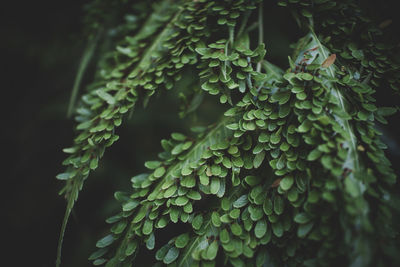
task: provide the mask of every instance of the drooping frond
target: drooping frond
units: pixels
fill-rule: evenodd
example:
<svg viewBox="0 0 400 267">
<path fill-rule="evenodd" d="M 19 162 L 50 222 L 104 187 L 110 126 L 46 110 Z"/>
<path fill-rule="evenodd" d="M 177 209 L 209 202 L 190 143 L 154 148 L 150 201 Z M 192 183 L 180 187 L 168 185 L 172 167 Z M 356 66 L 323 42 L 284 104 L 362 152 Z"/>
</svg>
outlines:
<svg viewBox="0 0 400 267">
<path fill-rule="evenodd" d="M 97 242 L 98 250 L 89 257 L 95 265 L 116 266 L 132 266 L 143 250 L 156 251 L 148 264 L 180 266 L 287 266 L 330 266 L 336 262 L 357 266 L 384 264 L 386 252 L 376 244 L 380 241 L 393 244 L 391 226 L 382 227 L 382 222 L 390 223 L 392 186 L 397 179 L 384 152 L 385 147 L 375 121 L 386 122 L 384 116 L 394 113 L 397 109 L 377 106 L 374 94 L 378 88 L 382 91 L 388 84 L 397 94 L 399 79 L 398 66 L 390 56 L 394 49 L 378 42 L 384 27 L 377 26 L 351 1 L 280 1 L 294 16 L 306 35 L 298 41 L 285 71 L 267 61 L 263 32 L 254 41 L 251 32 L 252 16 L 260 15 L 254 22 L 262 30 L 262 8 L 272 4 L 265 1 L 166 1 L 155 2 L 152 12 L 132 36 L 128 34 L 118 42 L 112 64 L 105 58 L 100 65 L 98 80 L 82 98 L 82 105 L 77 109 L 79 125 L 73 147 L 64 150 L 72 155 L 64 162 L 68 167 L 58 178 L 67 181 L 64 191 L 68 204 L 61 235 L 63 235 L 69 215 L 86 178 L 96 167 L 106 148 L 118 139 L 115 132 L 126 114 L 140 101 L 146 104 L 154 93 L 163 88 L 172 90 L 186 68 L 190 70 L 195 88 L 192 93 L 198 107 L 202 91 L 219 97 L 220 103 L 230 105 L 219 122 L 192 136 L 172 132 L 171 139 L 161 141 L 164 151 L 158 155 L 161 159 L 145 162 L 149 172 L 131 178 L 133 190 L 128 193 L 116 192 L 115 197 L 121 204 L 121 212 L 106 221 L 112 225 L 110 233 Z M 175 237 L 161 244 L 158 237 L 173 226 L 178 225 Z M 360 15 L 349 17 L 346 12 L 352 8 Z M 100 66 L 113 64 L 113 68 L 106 71 Z"/>
</svg>

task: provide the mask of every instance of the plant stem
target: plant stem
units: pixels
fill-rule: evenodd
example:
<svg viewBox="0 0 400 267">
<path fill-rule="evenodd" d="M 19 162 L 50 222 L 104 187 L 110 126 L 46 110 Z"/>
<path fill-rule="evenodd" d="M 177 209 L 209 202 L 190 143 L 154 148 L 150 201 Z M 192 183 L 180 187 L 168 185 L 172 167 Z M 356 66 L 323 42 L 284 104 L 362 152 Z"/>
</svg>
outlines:
<svg viewBox="0 0 400 267">
<path fill-rule="evenodd" d="M 82 56 L 76 77 L 74 83 L 68 107 L 67 116 L 67 118 L 70 118 L 73 112 L 75 104 L 81 83 L 83 76 L 85 73 L 93 55 L 97 45 L 99 38 L 101 34 L 101 30 L 96 34 L 95 38 L 89 41 Z"/>
<path fill-rule="evenodd" d="M 236 39 L 238 39 L 243 33 L 245 29 L 245 27 L 247 24 L 251 11 L 247 11 L 244 15 L 243 20 L 240 27 L 238 33 L 237 31 Z"/>
<path fill-rule="evenodd" d="M 261 2 L 259 6 L 258 12 L 259 11 L 258 16 L 258 20 L 259 38 L 259 45 L 264 43 L 264 37 L 263 20 L 263 3 Z M 259 72 L 261 71 L 261 61 L 257 63 L 257 66 L 256 71 Z"/>
</svg>

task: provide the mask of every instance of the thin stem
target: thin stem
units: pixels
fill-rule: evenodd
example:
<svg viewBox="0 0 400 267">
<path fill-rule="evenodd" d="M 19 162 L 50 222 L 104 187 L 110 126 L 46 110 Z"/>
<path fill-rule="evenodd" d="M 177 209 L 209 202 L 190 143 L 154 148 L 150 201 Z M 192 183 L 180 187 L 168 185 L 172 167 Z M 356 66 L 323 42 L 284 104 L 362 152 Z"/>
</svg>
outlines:
<svg viewBox="0 0 400 267">
<path fill-rule="evenodd" d="M 69 118 L 70 118 L 73 112 L 81 83 L 83 77 L 91 60 L 97 45 L 99 39 L 101 34 L 101 30 L 96 34 L 95 38 L 88 42 L 82 57 L 74 83 L 68 107 L 67 116 Z"/>
<path fill-rule="evenodd" d="M 225 55 L 227 56 L 233 51 L 234 47 L 234 27 L 230 26 L 229 29 L 229 43 L 227 42 L 225 46 Z M 223 72 L 225 80 L 226 78 L 226 67 L 231 65 L 229 60 L 225 60 L 223 66 L 224 70 Z M 229 49 L 230 51 L 228 52 Z M 230 46 L 230 49 L 229 48 Z"/>
<path fill-rule="evenodd" d="M 246 33 L 252 32 L 254 29 L 258 28 L 258 22 L 256 22 L 252 23 L 248 28 L 247 26 Z"/>
<path fill-rule="evenodd" d="M 245 29 L 245 27 L 247 24 L 249 17 L 251 13 L 251 11 L 247 11 L 244 15 L 243 20 L 240 27 L 238 33 L 237 31 L 236 39 L 238 39 L 243 33 Z"/>
<path fill-rule="evenodd" d="M 233 48 L 234 42 L 234 27 L 230 26 L 229 29 L 229 40 L 231 47 L 232 48 Z"/>
<path fill-rule="evenodd" d="M 259 45 L 264 43 L 264 37 L 263 20 L 263 2 L 261 2 L 259 6 L 258 20 L 259 38 Z M 259 72 L 261 71 L 261 61 L 257 63 L 257 66 L 256 71 Z"/>
<path fill-rule="evenodd" d="M 79 189 L 82 187 L 83 183 L 83 179 L 81 176 L 80 179 L 72 186 L 74 187 L 71 193 L 70 192 L 71 196 L 68 199 L 68 201 L 60 233 L 57 249 L 56 267 L 60 267 L 61 263 L 61 257 L 63 240 L 67 224 L 73 208 L 75 202 L 77 198 Z"/>
</svg>

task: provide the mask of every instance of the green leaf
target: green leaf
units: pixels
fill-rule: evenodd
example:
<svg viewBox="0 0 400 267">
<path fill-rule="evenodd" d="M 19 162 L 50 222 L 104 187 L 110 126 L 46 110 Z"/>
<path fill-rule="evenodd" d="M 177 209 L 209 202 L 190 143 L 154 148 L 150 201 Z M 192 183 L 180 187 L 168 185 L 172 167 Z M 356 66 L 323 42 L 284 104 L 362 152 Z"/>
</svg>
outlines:
<svg viewBox="0 0 400 267">
<path fill-rule="evenodd" d="M 98 167 L 98 158 L 93 158 L 90 162 L 90 169 L 94 170 L 95 169 Z"/>
<path fill-rule="evenodd" d="M 225 229 L 223 229 L 220 233 L 220 239 L 222 243 L 228 243 L 230 241 L 230 237 L 228 231 Z"/>
<path fill-rule="evenodd" d="M 396 113 L 397 111 L 397 109 L 393 107 L 382 107 L 378 108 L 378 109 L 377 113 L 382 116 L 390 116 Z"/>
<path fill-rule="evenodd" d="M 228 214 L 224 214 L 220 219 L 222 223 L 230 223 L 232 221 Z"/>
<path fill-rule="evenodd" d="M 183 150 L 183 144 L 179 144 L 177 145 L 172 149 L 171 153 L 172 155 L 176 155 L 180 154 Z"/>
<path fill-rule="evenodd" d="M 149 175 L 147 174 L 141 174 L 137 175 L 131 178 L 132 186 L 135 188 L 140 188 L 142 183 L 146 180 Z"/>
<path fill-rule="evenodd" d="M 238 124 L 236 123 L 233 123 L 226 125 L 227 128 L 231 130 L 237 130 L 238 128 Z"/>
<path fill-rule="evenodd" d="M 282 197 L 278 196 L 277 195 L 274 199 L 274 212 L 278 215 L 282 214 L 284 209 L 284 201 Z"/>
<path fill-rule="evenodd" d="M 243 68 L 248 66 L 248 63 L 246 59 L 240 58 L 237 60 L 237 64 L 241 67 Z"/>
<path fill-rule="evenodd" d="M 185 176 L 189 175 L 194 171 L 189 167 L 191 166 L 186 165 L 182 168 L 181 173 L 184 177 Z"/>
<path fill-rule="evenodd" d="M 217 178 L 213 177 L 211 180 L 210 191 L 213 194 L 217 194 L 220 188 L 220 180 Z"/>
<path fill-rule="evenodd" d="M 305 133 L 309 131 L 310 130 L 312 126 L 312 122 L 306 119 L 307 120 L 304 120 L 302 124 L 298 127 L 297 131 L 301 133 Z"/>
<path fill-rule="evenodd" d="M 302 15 L 308 18 L 311 18 L 312 17 L 312 13 L 306 9 L 302 9 L 301 11 Z"/>
<path fill-rule="evenodd" d="M 263 204 L 263 210 L 266 215 L 271 215 L 273 212 L 273 204 L 271 200 L 272 199 L 266 198 Z"/>
<path fill-rule="evenodd" d="M 163 260 L 163 259 L 167 253 L 170 248 L 170 245 L 168 244 L 166 244 L 157 251 L 155 257 L 158 260 Z"/>
<path fill-rule="evenodd" d="M 201 198 L 201 196 L 199 192 L 195 191 L 189 191 L 187 195 L 188 198 L 195 200 L 200 200 Z"/>
<path fill-rule="evenodd" d="M 212 52 L 212 49 L 210 48 L 196 48 L 195 51 L 201 55 L 205 56 L 204 55 L 210 56 Z"/>
<path fill-rule="evenodd" d="M 267 222 L 264 220 L 259 220 L 256 225 L 254 229 L 255 236 L 258 238 L 262 238 L 266 233 L 267 229 Z"/>
<path fill-rule="evenodd" d="M 172 133 L 171 135 L 172 139 L 176 140 L 177 141 L 184 141 L 186 140 L 186 136 L 180 133 Z"/>
<path fill-rule="evenodd" d="M 163 259 L 163 262 L 166 264 L 170 264 L 176 260 L 178 258 L 179 254 L 179 249 L 174 246 L 170 248 L 167 253 Z"/>
<path fill-rule="evenodd" d="M 241 226 L 237 223 L 236 222 L 231 225 L 231 230 L 234 235 L 239 236 L 242 234 L 242 230 Z"/>
<path fill-rule="evenodd" d="M 153 221 L 147 220 L 146 220 L 143 226 L 143 234 L 148 235 L 153 231 Z"/>
<path fill-rule="evenodd" d="M 101 257 L 106 253 L 107 253 L 108 249 L 109 248 L 103 248 L 101 249 L 100 249 L 96 251 L 89 256 L 88 260 L 94 260 Z"/>
<path fill-rule="evenodd" d="M 177 190 L 177 186 L 175 185 L 174 185 L 170 187 L 164 192 L 164 197 L 167 198 L 168 198 L 174 195 Z"/>
<path fill-rule="evenodd" d="M 278 144 L 280 142 L 281 138 L 282 137 L 278 134 L 274 133 L 270 136 L 270 142 L 273 144 Z"/>
<path fill-rule="evenodd" d="M 158 168 L 161 164 L 161 162 L 159 161 L 148 161 L 146 162 L 145 163 L 145 167 L 149 169 L 154 169 Z"/>
<path fill-rule="evenodd" d="M 122 202 L 130 201 L 131 200 L 126 192 L 117 191 L 114 193 L 114 197 L 117 201 Z"/>
<path fill-rule="evenodd" d="M 180 209 L 176 208 L 175 209 L 174 207 L 170 209 L 170 218 L 172 222 L 177 223 L 179 218 L 180 213 Z"/>
<path fill-rule="evenodd" d="M 57 175 L 56 178 L 60 180 L 67 180 L 69 179 L 71 174 L 69 173 L 61 173 Z"/>
<path fill-rule="evenodd" d="M 248 200 L 247 195 L 243 195 L 241 196 L 233 203 L 233 207 L 238 208 L 244 207 L 248 202 Z"/>
<path fill-rule="evenodd" d="M 150 250 L 154 249 L 155 245 L 155 237 L 154 233 L 151 233 L 151 234 L 147 240 L 146 243 L 146 247 Z"/>
<path fill-rule="evenodd" d="M 259 176 L 246 176 L 245 179 L 246 183 L 250 185 L 251 186 L 253 186 L 257 185 L 262 182 L 262 178 Z"/>
<path fill-rule="evenodd" d="M 176 205 L 179 206 L 183 206 L 187 204 L 189 200 L 186 196 L 180 196 L 176 198 L 175 201 Z"/>
<path fill-rule="evenodd" d="M 200 183 L 205 186 L 207 186 L 209 183 L 209 178 L 208 176 L 204 174 L 205 175 L 200 175 Z"/>
<path fill-rule="evenodd" d="M 344 182 L 346 191 L 354 198 L 359 197 L 361 193 L 359 188 L 357 182 L 356 182 L 352 179 L 349 177 L 344 180 Z"/>
<path fill-rule="evenodd" d="M 236 107 L 234 107 L 229 109 L 223 114 L 226 116 L 231 116 L 229 117 L 234 116 L 236 115 L 238 111 Z"/>
<path fill-rule="evenodd" d="M 102 99 L 106 101 L 108 104 L 113 105 L 116 103 L 116 102 L 113 96 L 101 89 L 97 89 L 99 90 L 96 90 L 97 95 Z"/>
<path fill-rule="evenodd" d="M 192 225 L 195 230 L 199 230 L 203 223 L 203 216 L 201 214 L 197 215 L 194 219 L 193 218 Z"/>
<path fill-rule="evenodd" d="M 211 218 L 212 222 L 215 227 L 220 227 L 221 225 L 220 215 L 216 212 L 213 212 L 211 216 Z"/>
<path fill-rule="evenodd" d="M 130 211 L 137 207 L 138 206 L 140 202 L 136 200 L 131 200 L 133 201 L 130 201 L 124 204 L 123 207 L 123 211 Z"/>
<path fill-rule="evenodd" d="M 307 157 L 307 160 L 312 161 L 316 160 L 317 159 L 321 156 L 322 152 L 319 150 L 317 149 L 319 148 L 316 148 L 310 152 Z"/>
<path fill-rule="evenodd" d="M 140 221 L 146 216 L 147 210 L 143 208 L 141 208 L 135 217 L 134 216 L 133 223 L 141 222 Z"/>
<path fill-rule="evenodd" d="M 221 207 L 224 211 L 228 211 L 231 207 L 231 202 L 228 198 L 224 197 L 223 199 L 222 197 L 221 203 Z"/>
<path fill-rule="evenodd" d="M 364 54 L 362 50 L 353 50 L 352 52 L 352 56 L 357 59 L 360 60 L 362 60 L 364 58 Z"/>
<path fill-rule="evenodd" d="M 105 263 L 107 261 L 104 259 L 96 259 L 93 263 L 93 265 L 98 266 L 99 266 Z"/>
<path fill-rule="evenodd" d="M 314 224 L 313 222 L 308 222 L 310 223 L 304 224 L 299 225 L 297 233 L 297 236 L 300 238 L 304 238 L 311 230 Z"/>
<path fill-rule="evenodd" d="M 224 166 L 225 167 L 229 169 L 232 168 L 232 164 L 229 158 L 228 157 L 224 157 L 222 162 Z"/>
<path fill-rule="evenodd" d="M 286 191 L 290 189 L 292 186 L 294 182 L 294 180 L 293 176 L 287 176 L 283 178 L 280 182 L 280 187 L 284 190 Z"/>
<path fill-rule="evenodd" d="M 294 221 L 297 223 L 302 224 L 308 223 L 310 220 L 310 218 L 308 214 L 303 212 L 304 213 L 299 213 L 294 217 Z"/>
<path fill-rule="evenodd" d="M 250 218 L 254 221 L 258 221 L 260 219 L 264 216 L 263 209 L 259 206 L 251 205 L 249 208 Z"/>
<path fill-rule="evenodd" d="M 180 235 L 176 238 L 175 242 L 175 246 L 178 248 L 184 248 L 188 243 L 190 239 L 189 234 L 187 233 L 185 233 Z"/>
<path fill-rule="evenodd" d="M 212 165 L 211 170 L 212 174 L 215 176 L 219 176 L 221 173 L 221 167 L 218 165 Z"/>
<path fill-rule="evenodd" d="M 255 157 L 253 161 L 253 165 L 256 169 L 260 167 L 265 157 L 265 151 L 261 151 L 263 152 L 258 153 Z"/>
<path fill-rule="evenodd" d="M 272 95 L 272 100 L 279 103 L 279 105 L 282 105 L 288 102 L 290 98 L 291 93 L 289 92 L 291 91 L 281 91 Z"/>
<path fill-rule="evenodd" d="M 124 254 L 127 256 L 129 256 L 133 254 L 136 250 L 138 244 L 136 240 L 132 240 L 134 241 L 130 241 L 126 247 Z"/>
<path fill-rule="evenodd" d="M 206 255 L 208 260 L 214 260 L 218 252 L 218 248 L 219 248 L 218 242 L 214 241 L 213 241 L 207 249 Z"/>
<path fill-rule="evenodd" d="M 163 176 L 164 175 L 166 171 L 164 167 L 158 167 L 154 172 L 153 176 L 158 178 Z"/>
<path fill-rule="evenodd" d="M 239 218 L 240 214 L 240 209 L 236 208 L 234 209 L 233 209 L 229 212 L 229 216 L 233 219 L 235 219 Z"/>
<path fill-rule="evenodd" d="M 107 247 L 108 246 L 112 244 L 115 240 L 114 236 L 111 234 L 110 234 L 106 236 L 101 239 L 96 243 L 96 247 L 101 248 Z"/>
<path fill-rule="evenodd" d="M 268 134 L 264 132 L 262 132 L 259 136 L 258 140 L 259 142 L 264 143 L 268 141 L 270 137 L 269 134 Z"/>
<path fill-rule="evenodd" d="M 157 221 L 156 228 L 163 228 L 167 225 L 168 221 L 167 217 L 162 217 Z"/>
<path fill-rule="evenodd" d="M 284 236 L 283 235 L 284 229 L 283 231 L 283 226 L 281 222 L 275 222 L 277 223 L 272 223 L 272 230 L 275 236 L 280 237 Z"/>
<path fill-rule="evenodd" d="M 313 77 L 311 74 L 307 73 L 301 73 L 301 79 L 305 80 L 310 81 L 314 78 Z"/>
</svg>

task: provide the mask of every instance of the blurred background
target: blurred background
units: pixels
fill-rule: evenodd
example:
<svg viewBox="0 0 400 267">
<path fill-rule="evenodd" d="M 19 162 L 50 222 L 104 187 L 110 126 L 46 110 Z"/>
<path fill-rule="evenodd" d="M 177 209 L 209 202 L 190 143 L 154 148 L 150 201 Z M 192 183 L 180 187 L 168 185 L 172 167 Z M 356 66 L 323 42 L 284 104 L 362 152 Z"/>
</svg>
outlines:
<svg viewBox="0 0 400 267">
<path fill-rule="evenodd" d="M 85 45 L 85 38 L 82 31 L 83 5 L 89 1 L 44 0 L 40 1 L 10 1 L 0 9 L 1 82 L 2 118 L 1 126 L 2 140 L 2 199 L 2 218 L 5 237 L 2 242 L 6 247 L 1 261 L 3 266 L 36 266 L 41 267 L 54 266 L 58 238 L 66 202 L 57 194 L 64 184 L 55 179 L 55 175 L 63 171 L 61 164 L 64 158 L 62 148 L 71 146 L 73 137 L 73 120 L 66 117 L 67 108 L 72 86 Z M 160 141 L 174 131 L 187 132 L 191 123 L 189 119 L 179 120 L 178 114 L 179 100 L 174 92 L 167 92 L 153 99 L 146 109 L 138 106 L 132 119 L 118 129 L 120 140 L 106 152 L 99 168 L 88 179 L 76 205 L 66 231 L 63 252 L 63 266 L 91 266 L 87 259 L 94 249 L 95 242 L 109 230 L 104 220 L 118 210 L 118 204 L 112 200 L 115 190 L 130 190 L 130 178 L 144 170 L 143 163 L 147 160 L 155 159 L 161 149 Z M 266 37 L 273 36 L 267 43 L 268 59 L 285 68 L 289 52 L 289 44 L 299 37 L 295 22 L 283 11 L 277 7 L 267 11 L 266 24 Z M 204 126 L 217 120 L 223 109 L 212 99 L 207 99 L 200 109 L 201 116 L 197 120 L 197 125 Z M 392 141 L 391 158 L 395 161 L 400 159 L 395 141 L 400 131 L 393 127 L 386 130 Z M 93 72 L 93 66 L 84 77 L 83 84 L 90 82 Z M 377 92 L 382 101 L 390 102 L 390 96 Z M 400 121 L 398 117 L 392 117 L 392 126 Z"/>
</svg>

